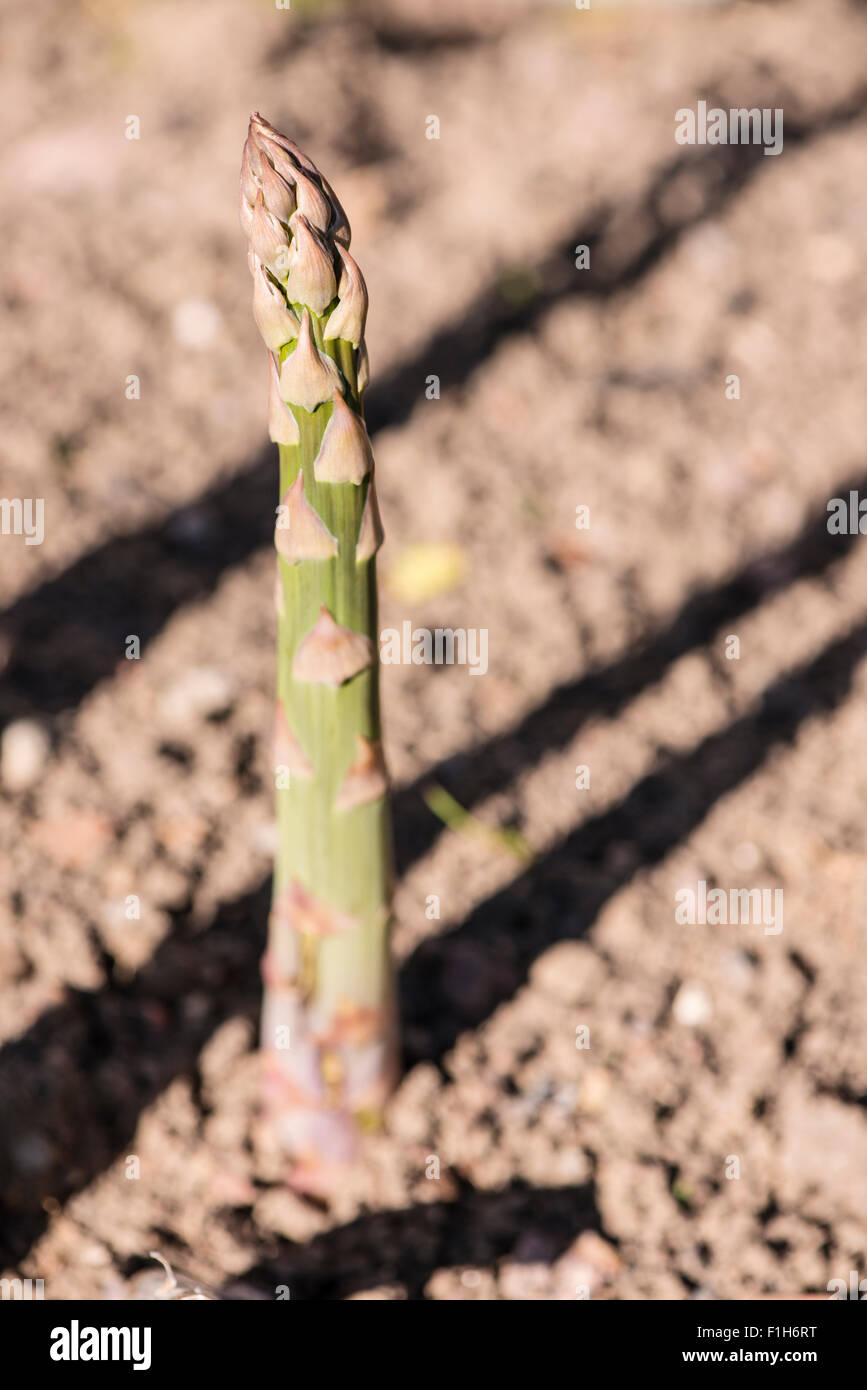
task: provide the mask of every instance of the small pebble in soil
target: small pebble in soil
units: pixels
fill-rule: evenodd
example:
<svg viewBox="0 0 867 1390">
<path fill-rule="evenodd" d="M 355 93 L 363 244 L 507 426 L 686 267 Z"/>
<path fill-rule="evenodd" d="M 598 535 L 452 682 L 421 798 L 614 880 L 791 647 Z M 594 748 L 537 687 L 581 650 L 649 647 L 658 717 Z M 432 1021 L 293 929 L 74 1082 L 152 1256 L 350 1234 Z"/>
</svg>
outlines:
<svg viewBox="0 0 867 1390">
<path fill-rule="evenodd" d="M 226 673 L 214 667 L 193 667 L 168 686 L 162 695 L 159 704 L 160 713 L 168 723 L 174 726 L 188 725 L 197 720 L 215 717 L 228 711 L 231 706 L 234 692 L 232 681 Z"/>
<path fill-rule="evenodd" d="M 252 827 L 249 836 L 249 846 L 255 852 L 270 857 L 276 853 L 278 842 L 278 828 L 275 820 L 268 820 Z"/>
<path fill-rule="evenodd" d="M 672 1011 L 676 1021 L 685 1027 L 699 1027 L 710 1019 L 712 1011 L 711 1001 L 707 992 L 701 984 L 687 981 L 681 986 L 674 1000 Z"/>
<path fill-rule="evenodd" d="M 553 1265 L 552 1273 L 555 1293 L 559 1299 L 593 1296 L 605 1286 L 613 1283 L 622 1269 L 622 1262 L 615 1248 L 596 1231 L 584 1230 Z"/>
<path fill-rule="evenodd" d="M 3 733 L 0 745 L 0 774 L 3 786 L 9 791 L 16 792 L 24 791 L 35 785 L 42 775 L 48 760 L 50 744 L 46 731 L 34 721 L 23 719 L 9 724 Z"/>
<path fill-rule="evenodd" d="M 209 301 L 190 299 L 179 302 L 172 316 L 172 330 L 176 341 L 186 348 L 205 348 L 216 340 L 221 328 L 221 315 L 215 305 Z"/>
<path fill-rule="evenodd" d="M 586 1070 L 579 1092 L 579 1106 L 584 1113 L 597 1114 L 602 1112 L 607 1101 L 611 1086 L 611 1079 L 610 1074 L 605 1068 L 596 1066 Z"/>
</svg>

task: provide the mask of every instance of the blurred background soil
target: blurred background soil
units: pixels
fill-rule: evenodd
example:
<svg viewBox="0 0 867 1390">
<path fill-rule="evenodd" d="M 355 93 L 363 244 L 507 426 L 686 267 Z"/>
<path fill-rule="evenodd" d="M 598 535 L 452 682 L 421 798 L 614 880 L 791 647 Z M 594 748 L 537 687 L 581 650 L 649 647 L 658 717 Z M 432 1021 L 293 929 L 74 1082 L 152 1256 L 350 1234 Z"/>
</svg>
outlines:
<svg viewBox="0 0 867 1390">
<path fill-rule="evenodd" d="M 867 556 L 862 539 L 827 534 L 826 501 L 867 484 L 867 5 L 845 1 L 666 5 L 388 2 L 277 7 L 262 0 L 33 0 L 0 18 L 0 232 L 3 248 L 0 426 L 3 496 L 45 498 L 45 544 L 0 537 L 0 843 L 0 1271 L 46 1279 L 46 1298 L 128 1298 L 151 1249 L 229 1297 L 437 1299 L 736 1298 L 814 1291 L 867 1265 L 867 1095 L 864 806 L 867 801 Z M 256 1121 L 259 977 L 273 836 L 268 750 L 273 676 L 272 549 L 276 464 L 264 435 L 266 381 L 236 211 L 237 168 L 249 110 L 258 109 L 307 149 L 339 192 L 371 294 L 369 412 L 385 526 L 382 623 L 489 629 L 489 672 L 391 665 L 383 670 L 387 744 L 395 785 L 404 1078 L 364 1165 L 328 1209 L 294 1194 Z M 784 108 L 784 151 L 676 145 L 674 112 L 697 103 Z M 784 929 L 678 925 L 674 894 L 702 879 L 719 887 L 784 889 Z M 389 572 L 407 548 L 431 540 L 459 545 L 466 574 L 449 590 L 416 600 Z M 533 852 L 444 828 L 424 803 L 434 782 L 488 826 L 517 828 Z M 591 269 L 575 269 L 576 245 L 590 246 Z"/>
</svg>

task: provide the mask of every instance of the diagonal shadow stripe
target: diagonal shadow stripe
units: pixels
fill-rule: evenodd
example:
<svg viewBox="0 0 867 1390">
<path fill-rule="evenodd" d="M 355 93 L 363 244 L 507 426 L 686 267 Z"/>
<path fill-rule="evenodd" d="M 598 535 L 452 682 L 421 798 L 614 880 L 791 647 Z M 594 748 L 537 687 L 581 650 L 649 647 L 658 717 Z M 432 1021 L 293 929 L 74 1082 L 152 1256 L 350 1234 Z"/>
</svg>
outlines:
<svg viewBox="0 0 867 1390">
<path fill-rule="evenodd" d="M 222 906 L 207 931 L 193 933 L 182 920 L 129 985 L 110 984 L 98 992 L 71 991 L 66 1002 L 46 1012 L 23 1036 L 0 1048 L 0 1260 L 15 1266 L 45 1226 L 45 1198 L 62 1201 L 83 1188 L 127 1149 L 142 1110 L 177 1076 L 196 1078 L 198 1053 L 218 1026 L 235 1015 L 257 1018 L 260 1000 L 258 965 L 262 953 L 268 883 Z M 440 1058 L 462 1032 L 479 1024 L 522 985 L 534 959 L 555 941 L 583 936 L 604 903 L 641 867 L 657 862 L 695 829 L 715 803 L 758 769 L 773 749 L 792 741 L 803 720 L 833 710 L 846 699 L 856 666 L 867 650 L 867 623 L 862 623 L 807 665 L 770 686 L 757 711 L 704 742 L 691 753 L 670 757 L 655 774 L 644 778 L 619 806 L 575 830 L 549 855 L 480 907 L 459 927 L 420 946 L 403 967 L 400 986 L 406 1062 Z"/>
<path fill-rule="evenodd" d="M 223 574 L 269 544 L 275 484 L 273 449 L 270 444 L 237 473 L 159 523 L 110 539 L 11 605 L 0 621 L 0 641 L 8 651 L 0 694 L 0 725 L 26 713 L 52 717 L 76 706 L 97 683 L 113 674 L 122 658 L 126 635 L 136 633 L 145 648 L 178 608 L 210 593 Z M 671 250 L 685 231 L 722 211 L 757 171 L 769 165 L 758 147 L 719 146 L 693 150 L 665 164 L 642 195 L 615 208 L 601 210 L 584 223 L 580 238 L 591 247 L 591 272 L 574 270 L 573 236 L 532 266 L 515 267 L 520 283 L 532 286 L 532 296 L 516 300 L 502 289 L 510 275 L 497 276 L 456 321 L 429 339 L 410 360 L 389 372 L 368 392 L 367 415 L 371 433 L 406 420 L 418 403 L 426 376 L 435 370 L 445 390 L 463 384 L 505 337 L 530 330 L 558 301 L 583 295 L 603 299 L 633 286 Z M 867 106 L 867 90 L 801 124 L 787 120 L 786 141 L 790 147 L 859 119 Z M 684 177 L 689 181 L 688 198 L 671 198 L 671 192 Z"/>
<path fill-rule="evenodd" d="M 179 1076 L 197 1081 L 197 1055 L 216 1029 L 230 1017 L 246 1016 L 256 1023 L 260 999 L 259 962 L 264 946 L 270 884 L 267 879 L 259 888 L 222 905 L 207 931 L 191 932 L 182 918 L 128 985 L 112 982 L 98 991 L 70 990 L 62 1003 L 44 1012 L 24 1035 L 0 1048 L 0 1265 L 17 1262 L 42 1231 L 45 1223 L 44 1199 L 62 1200 L 85 1187 L 128 1148 L 142 1111 Z"/>
<path fill-rule="evenodd" d="M 450 756 L 393 796 L 397 871 L 402 874 L 427 853 L 444 830 L 421 796 L 429 782 L 440 782 L 460 804 L 469 809 L 512 785 L 522 770 L 536 764 L 546 752 L 565 748 L 591 716 L 614 717 L 624 706 L 662 678 L 668 668 L 686 654 L 705 645 L 721 627 L 742 618 L 766 598 L 799 580 L 819 577 L 850 553 L 859 536 L 829 534 L 825 506 L 813 513 L 797 535 L 782 547 L 749 561 L 721 585 L 701 589 L 687 599 L 666 629 L 653 635 L 604 668 L 560 685 L 539 705 L 511 727 L 462 752 Z M 829 496 L 846 496 L 851 489 L 867 495 L 867 473 L 835 485 Z"/>
<path fill-rule="evenodd" d="M 472 912 L 463 923 L 443 935 L 422 942 L 400 972 L 406 1065 L 425 1060 L 440 1060 L 461 1033 L 478 1026 L 523 985 L 534 960 L 555 941 L 583 937 L 605 903 L 641 869 L 658 863 L 697 828 L 714 805 L 758 770 L 774 749 L 792 742 L 805 718 L 833 711 L 847 698 L 855 669 L 867 651 L 867 621 L 825 649 L 815 660 L 769 686 L 757 709 L 701 743 L 694 751 L 668 758 L 658 770 L 644 777 L 619 805 L 573 830 L 541 861 Z M 675 911 L 671 902 L 660 907 L 661 912 Z"/>
<path fill-rule="evenodd" d="M 531 330 L 557 303 L 574 298 L 608 299 L 637 285 L 676 245 L 684 233 L 722 212 L 768 162 L 758 146 L 718 146 L 697 149 L 663 163 L 641 194 L 575 222 L 581 229 L 534 264 L 508 267 L 482 290 L 457 323 L 448 324 L 428 342 L 419 354 L 389 376 L 387 391 L 373 393 L 366 412 L 371 431 L 404 421 L 420 399 L 421 383 L 430 371 L 439 375 L 442 390 L 458 387 L 510 336 Z M 804 121 L 786 116 L 785 135 L 787 147 L 797 147 L 862 118 L 867 112 L 867 85 L 847 99 Z M 590 270 L 579 272 L 574 267 L 576 238 L 590 248 Z"/>
<path fill-rule="evenodd" d="M 529 1258 L 549 1263 L 558 1258 L 584 1229 L 599 1230 L 601 1225 L 591 1186 L 534 1189 L 515 1182 L 501 1191 L 479 1191 L 462 1182 L 456 1200 L 418 1204 L 408 1209 L 370 1213 L 299 1246 L 284 1239 L 271 1241 L 262 1261 L 239 1277 L 238 1283 L 272 1300 L 279 1285 L 288 1285 L 292 1299 L 337 1299 L 384 1284 L 404 1284 L 409 1300 L 423 1299 L 425 1284 L 437 1269 L 465 1265 L 483 1269 L 519 1249 L 530 1251 Z M 232 1285 L 223 1294 L 232 1298 Z"/>
</svg>

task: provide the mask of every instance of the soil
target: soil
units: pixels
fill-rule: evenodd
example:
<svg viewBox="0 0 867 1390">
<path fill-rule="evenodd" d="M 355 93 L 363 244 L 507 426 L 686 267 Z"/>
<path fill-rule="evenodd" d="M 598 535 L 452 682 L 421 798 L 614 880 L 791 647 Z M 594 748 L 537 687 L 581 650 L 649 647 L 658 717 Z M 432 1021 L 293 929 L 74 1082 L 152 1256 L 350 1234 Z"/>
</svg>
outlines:
<svg viewBox="0 0 867 1390">
<path fill-rule="evenodd" d="M 0 537 L 0 718 L 8 728 L 0 772 L 0 1271 L 44 1279 L 46 1299 L 150 1297 L 149 1250 L 225 1298 L 472 1299 L 740 1299 L 815 1292 L 867 1265 L 867 1048 L 865 1044 L 867 553 L 860 537 L 828 533 L 827 500 L 867 486 L 866 7 L 842 1 L 666 6 L 388 3 L 318 6 L 35 0 L 3 16 L 0 236 L 4 245 L 1 428 L 4 496 L 45 499 L 45 543 Z M 382 1134 L 330 1205 L 293 1193 L 257 1117 L 259 976 L 273 836 L 267 758 L 273 677 L 272 552 L 275 461 L 264 440 L 265 382 L 235 204 L 240 143 L 254 107 L 298 139 L 340 192 L 371 294 L 369 406 L 384 523 L 382 626 L 487 628 L 489 668 L 385 666 L 384 700 L 400 877 L 396 906 L 405 1069 Z M 697 103 L 784 108 L 785 149 L 677 145 L 674 112 Z M 702 882 L 726 890 L 783 890 L 783 926 L 679 923 L 676 894 Z M 389 560 L 423 540 L 458 544 L 467 573 L 449 592 L 411 603 L 389 579 Z M 424 799 L 438 783 L 488 827 L 517 829 L 528 845 L 445 829 Z"/>
</svg>

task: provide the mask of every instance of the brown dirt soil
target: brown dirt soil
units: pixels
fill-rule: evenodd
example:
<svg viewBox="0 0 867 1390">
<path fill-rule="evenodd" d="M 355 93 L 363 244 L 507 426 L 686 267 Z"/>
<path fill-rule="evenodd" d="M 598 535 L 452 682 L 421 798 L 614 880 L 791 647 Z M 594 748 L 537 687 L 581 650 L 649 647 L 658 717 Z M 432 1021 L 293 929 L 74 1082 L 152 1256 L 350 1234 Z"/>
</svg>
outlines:
<svg viewBox="0 0 867 1390">
<path fill-rule="evenodd" d="M 45 544 L 0 537 L 0 719 L 36 721 L 51 739 L 41 776 L 0 789 L 0 1271 L 45 1278 L 48 1299 L 134 1297 L 150 1249 L 228 1297 L 433 1299 L 736 1298 L 814 1291 L 867 1265 L 867 1095 L 864 806 L 867 801 L 867 550 L 825 527 L 826 500 L 867 484 L 867 155 L 866 7 L 838 1 L 625 8 L 398 3 L 285 10 L 244 0 L 192 4 L 34 1 L 3 16 L 0 234 L 4 247 L 0 419 L 4 497 L 45 497 Z M 264 436 L 264 378 L 234 200 L 240 143 L 252 107 L 296 136 L 339 189 L 370 290 L 371 420 L 387 535 L 382 624 L 488 628 L 490 669 L 385 667 L 384 694 L 400 873 L 396 913 L 406 1072 L 368 1159 L 328 1208 L 292 1193 L 256 1117 L 259 975 L 273 829 L 266 767 L 273 671 L 269 530 L 276 473 Z M 785 108 L 785 150 L 676 145 L 673 112 L 697 102 Z M 718 887 L 783 889 L 785 927 L 678 925 L 674 894 L 702 879 Z M 458 542 L 468 574 L 450 593 L 410 604 L 389 587 L 389 556 L 422 539 Z M 441 827 L 422 798 L 434 780 L 491 826 L 516 826 L 535 851 L 532 862 Z M 591 271 L 574 269 L 576 244 L 591 245 Z M 123 658 L 128 635 L 141 638 L 141 660 Z M 441 377 L 441 400 L 424 398 L 428 375 Z M 141 920 L 125 919 L 128 894 L 141 898 Z"/>
</svg>

